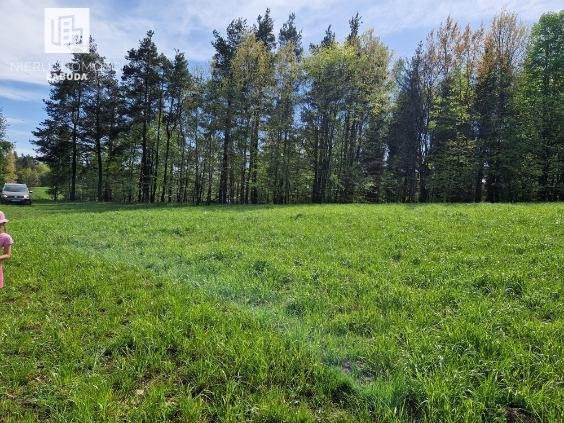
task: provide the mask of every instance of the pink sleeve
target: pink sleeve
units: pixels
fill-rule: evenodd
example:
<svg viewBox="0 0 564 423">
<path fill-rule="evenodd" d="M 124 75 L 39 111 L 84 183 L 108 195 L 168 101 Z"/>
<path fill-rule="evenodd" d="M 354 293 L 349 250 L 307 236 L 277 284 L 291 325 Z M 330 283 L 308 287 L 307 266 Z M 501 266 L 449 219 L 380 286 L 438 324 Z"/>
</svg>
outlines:
<svg viewBox="0 0 564 423">
<path fill-rule="evenodd" d="M 5 233 L 1 234 L 0 235 L 0 247 L 2 247 L 2 248 L 13 244 L 13 240 L 11 236 L 9 234 Z"/>
</svg>

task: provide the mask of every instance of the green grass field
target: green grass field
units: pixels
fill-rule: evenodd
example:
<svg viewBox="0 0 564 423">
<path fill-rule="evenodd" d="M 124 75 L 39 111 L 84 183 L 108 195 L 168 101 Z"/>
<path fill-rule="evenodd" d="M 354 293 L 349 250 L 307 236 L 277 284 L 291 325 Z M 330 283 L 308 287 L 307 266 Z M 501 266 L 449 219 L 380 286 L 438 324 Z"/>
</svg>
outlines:
<svg viewBox="0 0 564 423">
<path fill-rule="evenodd" d="M 28 207 L 4 206 L 15 243 L 12 260 L 4 265 L 6 286 L 0 293 L 0 420 L 109 421 L 117 420 L 238 421 L 559 421 L 564 413 L 563 227 L 564 205 L 335 205 L 181 208 L 46 203 Z"/>
<path fill-rule="evenodd" d="M 32 198 L 34 202 L 42 202 L 51 201 L 52 199 L 48 192 L 48 188 L 46 187 L 33 187 L 29 189 L 32 190 Z"/>
</svg>

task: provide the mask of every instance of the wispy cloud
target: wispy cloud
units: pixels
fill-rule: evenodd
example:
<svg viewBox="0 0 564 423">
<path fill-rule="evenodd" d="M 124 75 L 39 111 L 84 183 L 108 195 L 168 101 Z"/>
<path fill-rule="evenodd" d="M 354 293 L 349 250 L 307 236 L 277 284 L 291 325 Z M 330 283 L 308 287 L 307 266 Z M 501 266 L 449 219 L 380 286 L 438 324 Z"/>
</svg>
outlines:
<svg viewBox="0 0 564 423">
<path fill-rule="evenodd" d="M 365 10 L 365 21 L 374 23 L 376 29 L 383 35 L 394 34 L 406 29 L 427 28 L 435 27 L 449 15 L 463 24 L 467 23 L 486 22 L 503 9 L 517 13 L 524 22 L 535 22 L 542 13 L 552 10 L 559 10 L 559 2 L 551 0 L 524 1 L 520 0 L 499 1 L 485 0 L 466 1 L 462 0 L 444 1 L 424 1 L 412 2 L 387 0 L 381 3 L 374 3 Z"/>
<path fill-rule="evenodd" d="M 291 11 L 296 13 L 298 26 L 303 28 L 304 40 L 306 44 L 319 41 L 328 25 L 332 24 L 339 38 L 345 37 L 348 27 L 348 19 L 358 11 L 363 17 L 364 26 L 374 28 L 377 34 L 388 37 L 406 30 L 420 30 L 424 32 L 437 25 L 450 14 L 461 22 L 472 22 L 487 21 L 502 8 L 518 12 L 523 20 L 530 22 L 536 20 L 541 13 L 550 10 L 559 10 L 562 2 L 554 0 L 509 0 L 502 2 L 487 0 L 464 1 L 404 0 L 356 0 L 345 2 L 338 0 L 251 0 L 244 2 L 237 0 L 169 0 L 164 8 L 159 1 L 149 0 L 118 2 L 111 0 L 75 0 L 73 7 L 90 7 L 91 17 L 91 30 L 100 51 L 110 61 L 123 62 L 127 50 L 135 46 L 149 28 L 155 30 L 155 38 L 161 50 L 171 55 L 175 48 L 186 52 L 190 61 L 203 62 L 209 61 L 213 52 L 210 43 L 213 29 L 223 31 L 230 21 L 237 17 L 246 18 L 251 25 L 269 6 L 278 29 Z M 43 8 L 69 6 L 62 0 L 39 0 L 28 2 L 17 0 L 1 0 L 0 5 L 0 80 L 11 80 L 47 84 L 47 69 L 43 68 L 29 72 L 15 72 L 11 63 L 34 62 L 52 62 L 69 58 L 64 56 L 48 55 L 43 53 Z"/>
<path fill-rule="evenodd" d="M 7 123 L 10 125 L 20 125 L 25 124 L 30 122 L 24 119 L 7 116 L 6 119 Z"/>
<path fill-rule="evenodd" d="M 0 86 L 0 97 L 11 100 L 20 101 L 33 101 L 37 100 L 37 93 L 23 89 L 14 87 L 4 86 Z"/>
</svg>

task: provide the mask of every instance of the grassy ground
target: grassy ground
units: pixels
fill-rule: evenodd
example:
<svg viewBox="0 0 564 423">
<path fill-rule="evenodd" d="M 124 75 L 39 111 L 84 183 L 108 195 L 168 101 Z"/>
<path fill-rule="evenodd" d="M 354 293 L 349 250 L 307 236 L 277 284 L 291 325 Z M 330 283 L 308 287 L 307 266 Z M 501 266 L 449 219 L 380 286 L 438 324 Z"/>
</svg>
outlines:
<svg viewBox="0 0 564 423">
<path fill-rule="evenodd" d="M 48 192 L 48 187 L 34 187 L 30 188 L 33 192 L 32 193 L 32 200 L 35 202 L 42 202 L 51 201 L 52 199 Z"/>
<path fill-rule="evenodd" d="M 33 207 L 5 206 L 15 243 L 13 260 L 5 264 L 6 286 L 0 293 L 0 414 L 5 420 L 48 419 L 59 421 L 176 419 L 182 421 L 360 421 L 378 420 L 479 421 L 557 421 L 563 414 L 564 337 L 562 287 L 564 205 L 435 205 L 419 206 L 327 205 L 323 206 L 171 208 L 100 205 L 41 204 Z"/>
</svg>

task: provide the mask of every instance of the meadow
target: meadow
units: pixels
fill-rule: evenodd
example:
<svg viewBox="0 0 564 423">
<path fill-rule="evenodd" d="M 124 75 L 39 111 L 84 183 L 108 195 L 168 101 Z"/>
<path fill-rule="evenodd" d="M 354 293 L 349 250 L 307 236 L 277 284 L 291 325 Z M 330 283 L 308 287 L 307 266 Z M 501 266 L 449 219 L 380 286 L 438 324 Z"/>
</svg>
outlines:
<svg viewBox="0 0 564 423">
<path fill-rule="evenodd" d="M 0 291 L 0 420 L 7 421 L 283 421 L 548 421 L 559 421 L 564 414 L 563 225 L 563 204 L 387 205 L 338 205 L 167 207 L 39 203 L 30 207 L 2 206 L 11 221 L 7 229 L 15 239 L 12 261 L 5 263 L 5 288 Z"/>
</svg>

